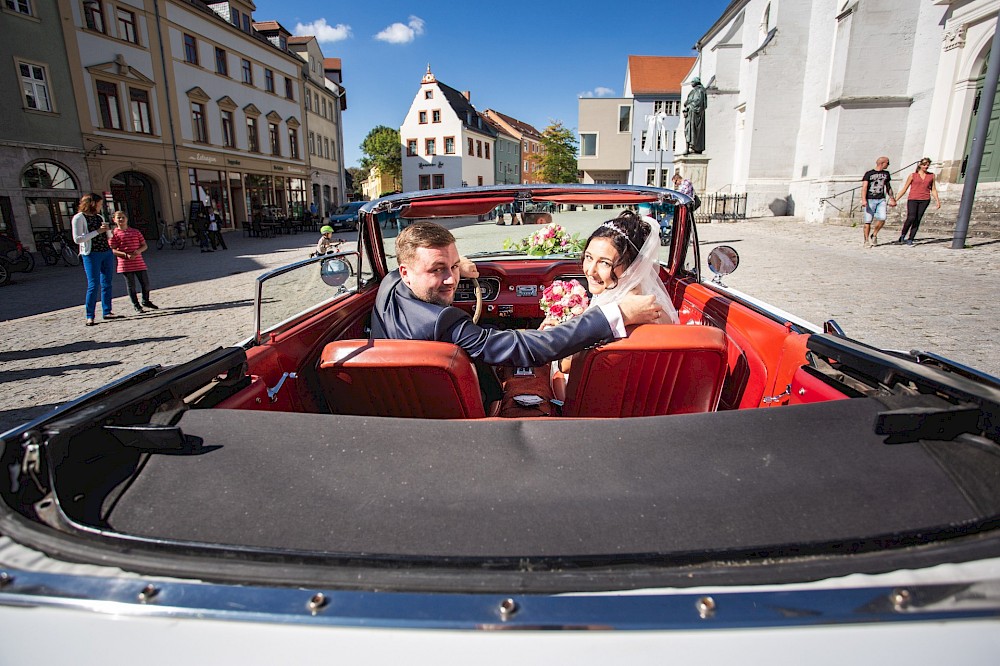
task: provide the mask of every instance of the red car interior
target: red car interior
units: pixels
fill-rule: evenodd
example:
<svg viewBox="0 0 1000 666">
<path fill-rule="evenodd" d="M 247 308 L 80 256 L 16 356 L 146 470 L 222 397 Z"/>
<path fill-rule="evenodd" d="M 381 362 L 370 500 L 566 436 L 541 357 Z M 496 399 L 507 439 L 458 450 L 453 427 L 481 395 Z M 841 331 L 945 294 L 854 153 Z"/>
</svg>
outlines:
<svg viewBox="0 0 1000 666">
<path fill-rule="evenodd" d="M 318 368 L 319 379 L 331 413 L 376 416 L 443 419 L 483 418 L 485 414 L 475 367 L 464 350 L 454 344 L 442 342 L 379 339 L 375 340 L 342 340 L 328 343 L 323 350 Z"/>
<path fill-rule="evenodd" d="M 564 416 L 611 417 L 612 418 L 706 412 L 714 411 L 718 405 L 727 369 L 726 336 L 722 330 L 709 326 L 655 325 L 637 326 L 627 337 L 603 346 L 581 352 L 574 357 L 568 385 Z"/>
</svg>

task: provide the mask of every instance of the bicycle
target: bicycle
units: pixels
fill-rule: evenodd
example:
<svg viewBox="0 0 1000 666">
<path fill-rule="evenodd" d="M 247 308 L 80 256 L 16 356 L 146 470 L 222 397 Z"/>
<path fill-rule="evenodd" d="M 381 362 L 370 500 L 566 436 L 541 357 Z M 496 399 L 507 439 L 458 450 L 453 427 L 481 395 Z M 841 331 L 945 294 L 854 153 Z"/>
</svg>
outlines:
<svg viewBox="0 0 1000 666">
<path fill-rule="evenodd" d="M 68 242 L 64 232 L 51 232 L 46 235 L 39 235 L 37 245 L 45 264 L 51 266 L 57 264 L 61 257 L 66 266 L 76 266 L 80 264 L 79 251 L 75 243 Z"/>
<path fill-rule="evenodd" d="M 173 224 L 174 229 L 173 238 L 168 238 L 166 232 L 167 225 L 163 222 L 160 223 L 161 234 L 157 240 L 157 249 L 159 250 L 168 244 L 174 249 L 180 250 L 184 248 L 186 243 L 185 236 L 185 225 L 184 221 L 179 221 Z"/>
</svg>

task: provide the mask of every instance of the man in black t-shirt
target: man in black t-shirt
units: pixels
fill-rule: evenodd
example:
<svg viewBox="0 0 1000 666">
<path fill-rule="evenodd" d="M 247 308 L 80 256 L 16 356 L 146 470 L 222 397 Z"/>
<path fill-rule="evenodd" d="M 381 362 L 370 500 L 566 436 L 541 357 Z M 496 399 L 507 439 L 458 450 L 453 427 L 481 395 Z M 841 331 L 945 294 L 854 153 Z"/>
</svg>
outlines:
<svg viewBox="0 0 1000 666">
<path fill-rule="evenodd" d="M 890 162 L 888 157 L 882 156 L 877 159 L 875 169 L 869 170 L 862 177 L 861 200 L 864 222 L 864 247 L 868 248 L 877 245 L 877 235 L 885 223 L 887 215 L 887 197 L 889 207 L 895 207 L 896 203 L 891 185 L 891 175 L 887 168 Z M 871 224 L 874 219 L 875 227 L 871 230 Z"/>
</svg>

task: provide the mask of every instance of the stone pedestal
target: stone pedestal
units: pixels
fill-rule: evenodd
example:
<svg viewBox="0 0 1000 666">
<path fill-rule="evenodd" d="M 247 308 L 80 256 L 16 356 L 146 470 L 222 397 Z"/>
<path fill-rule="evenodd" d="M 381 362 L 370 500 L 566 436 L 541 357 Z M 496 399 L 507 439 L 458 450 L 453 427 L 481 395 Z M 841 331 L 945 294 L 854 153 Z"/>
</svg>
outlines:
<svg viewBox="0 0 1000 666">
<path fill-rule="evenodd" d="M 709 158 L 703 154 L 689 154 L 685 155 L 675 156 L 674 161 L 675 170 L 679 171 L 683 177 L 691 181 L 695 191 L 700 196 L 706 192 L 707 182 L 707 173 Z"/>
</svg>

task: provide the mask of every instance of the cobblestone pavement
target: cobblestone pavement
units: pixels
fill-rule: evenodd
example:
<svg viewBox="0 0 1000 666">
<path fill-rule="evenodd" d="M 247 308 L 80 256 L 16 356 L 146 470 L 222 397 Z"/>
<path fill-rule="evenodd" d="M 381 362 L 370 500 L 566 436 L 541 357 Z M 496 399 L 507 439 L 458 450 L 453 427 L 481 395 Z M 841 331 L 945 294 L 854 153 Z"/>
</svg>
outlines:
<svg viewBox="0 0 1000 666">
<path fill-rule="evenodd" d="M 202 255 L 197 249 L 149 251 L 146 256 L 158 311 L 134 314 L 119 277 L 115 282 L 115 311 L 126 318 L 85 328 L 82 301 L 85 289 L 83 268 L 38 265 L 32 274 L 14 274 L 14 283 L 0 290 L 0 383 L 0 433 L 66 401 L 149 364 L 175 364 L 216 347 L 245 339 L 251 332 L 254 277 L 270 269 L 308 256 L 317 234 L 303 234 L 264 239 L 246 238 L 234 233 L 225 235 L 230 249 Z M 886 227 L 879 247 L 863 249 L 860 229 L 827 225 L 813 225 L 791 218 L 769 218 L 700 226 L 699 231 L 703 257 L 714 245 L 729 244 L 740 252 L 740 267 L 725 283 L 816 324 L 834 318 L 850 336 L 882 347 L 933 351 L 1000 376 L 1000 345 L 995 338 L 998 319 L 995 301 L 1000 291 L 1000 274 L 994 269 L 1000 259 L 1000 241 L 971 239 L 966 250 L 950 250 L 950 238 L 927 236 L 911 247 L 887 244 L 899 230 Z M 498 249 L 504 238 L 521 236 L 528 227 L 498 228 L 487 222 L 475 225 L 486 249 Z M 593 211 L 597 219 L 610 211 Z"/>
</svg>

